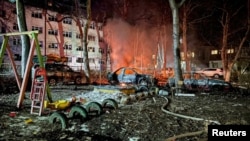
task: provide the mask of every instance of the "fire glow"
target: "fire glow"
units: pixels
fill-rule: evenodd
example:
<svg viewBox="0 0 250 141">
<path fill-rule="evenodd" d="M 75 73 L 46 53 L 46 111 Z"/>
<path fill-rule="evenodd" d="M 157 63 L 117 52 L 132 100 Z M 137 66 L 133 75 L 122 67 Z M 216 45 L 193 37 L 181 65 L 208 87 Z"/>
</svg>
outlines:
<svg viewBox="0 0 250 141">
<path fill-rule="evenodd" d="M 142 25 L 132 26 L 128 24 L 120 19 L 114 19 L 108 21 L 106 26 L 104 27 L 105 39 L 111 49 L 111 63 L 112 71 L 120 67 L 126 67 L 154 69 L 157 61 L 153 56 L 157 55 L 157 47 L 159 44 L 159 39 L 158 41 L 159 35 L 159 30 L 156 30 L 153 28 L 146 27 Z M 166 55 L 170 58 L 173 58 L 172 54 L 171 43 L 164 41 L 166 42 L 165 46 L 167 46 L 166 52 L 171 55 Z M 170 41 L 171 38 L 167 37 L 166 40 Z"/>
</svg>

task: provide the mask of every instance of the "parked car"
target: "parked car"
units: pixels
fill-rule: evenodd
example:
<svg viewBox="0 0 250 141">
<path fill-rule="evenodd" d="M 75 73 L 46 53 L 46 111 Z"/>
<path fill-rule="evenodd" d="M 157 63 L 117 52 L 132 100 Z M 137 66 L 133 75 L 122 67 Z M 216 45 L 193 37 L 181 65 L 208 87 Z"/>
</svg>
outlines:
<svg viewBox="0 0 250 141">
<path fill-rule="evenodd" d="M 224 73 L 222 68 L 205 68 L 203 69 L 195 72 L 197 73 L 201 73 L 209 77 L 219 78 L 224 76 L 223 75 Z"/>
<path fill-rule="evenodd" d="M 48 81 L 49 85 L 55 85 L 60 82 L 63 82 L 65 84 L 72 83 L 77 84 L 81 84 L 84 77 L 82 73 L 74 71 L 72 68 L 65 64 L 59 63 L 45 63 L 45 67 Z M 39 64 L 34 64 L 32 70 L 32 80 L 34 76 L 33 77 L 36 68 L 39 67 Z"/>
<path fill-rule="evenodd" d="M 151 75 L 146 74 L 142 74 L 139 70 L 135 68 L 126 67 L 123 67 L 119 68 L 113 72 L 109 72 L 107 75 L 108 81 L 110 84 L 119 84 L 123 83 L 128 84 L 132 84 L 144 86 L 152 86 L 156 84 L 157 82 L 155 78 Z"/>
<path fill-rule="evenodd" d="M 203 74 L 194 72 L 189 72 L 191 73 L 184 73 L 183 76 L 183 89 L 184 91 L 193 92 L 232 92 L 235 90 L 231 83 L 227 82 L 223 80 L 211 78 L 208 77 Z M 174 76 L 168 80 L 168 85 L 171 87 L 175 86 Z"/>
</svg>

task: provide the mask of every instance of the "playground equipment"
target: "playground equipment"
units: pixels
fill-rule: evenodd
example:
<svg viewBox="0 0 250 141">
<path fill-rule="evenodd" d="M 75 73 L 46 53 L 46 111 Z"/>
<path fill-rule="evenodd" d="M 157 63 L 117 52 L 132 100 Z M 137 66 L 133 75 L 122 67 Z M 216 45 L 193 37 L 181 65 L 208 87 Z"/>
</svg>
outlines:
<svg viewBox="0 0 250 141">
<path fill-rule="evenodd" d="M 40 116 L 42 115 L 44 104 L 44 100 L 46 89 L 47 78 L 46 77 L 46 70 L 43 68 L 37 68 L 35 71 L 33 79 L 31 91 L 30 96 L 31 101 L 32 99 L 31 106 L 31 114 L 38 114 Z"/>
<path fill-rule="evenodd" d="M 38 58 L 40 67 L 43 68 L 44 68 L 44 63 L 42 58 L 41 51 L 39 46 L 39 42 L 37 37 L 39 32 L 37 31 L 27 31 L 25 32 L 18 32 L 12 33 L 0 34 L 0 36 L 3 36 L 3 42 L 1 46 L 0 53 L 0 67 L 1 67 L 5 51 L 7 50 L 8 58 L 9 56 L 12 67 L 14 71 L 15 76 L 18 86 L 20 90 L 20 93 L 17 105 L 17 108 L 19 108 L 23 105 L 22 104 L 24 98 L 29 76 L 32 64 L 32 57 L 33 59 L 35 49 L 36 49 L 36 53 Z M 10 36 L 17 36 L 19 35 L 28 35 L 32 39 L 31 46 L 29 54 L 27 61 L 26 67 L 22 83 L 21 82 L 16 67 L 15 62 L 13 58 L 13 54 L 9 46 L 8 45 L 8 41 Z M 52 103 L 52 98 L 51 96 L 49 87 L 46 87 L 46 89 L 48 98 Z M 47 86 L 48 86 L 47 82 L 46 85 Z"/>
</svg>

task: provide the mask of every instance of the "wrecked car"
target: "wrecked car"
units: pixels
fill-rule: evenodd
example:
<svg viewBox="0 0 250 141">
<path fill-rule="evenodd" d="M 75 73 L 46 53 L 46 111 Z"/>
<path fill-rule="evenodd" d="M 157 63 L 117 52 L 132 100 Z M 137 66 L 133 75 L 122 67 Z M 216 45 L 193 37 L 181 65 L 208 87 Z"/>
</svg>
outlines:
<svg viewBox="0 0 250 141">
<path fill-rule="evenodd" d="M 156 84 L 157 82 L 157 81 L 152 75 L 146 74 L 141 73 L 138 69 L 134 68 L 126 67 L 123 67 L 119 68 L 113 72 L 109 72 L 107 75 L 107 78 L 109 83 L 114 85 L 116 84 L 120 84 L 124 83 L 127 84 L 131 84 L 143 86 L 152 86 Z"/>
<path fill-rule="evenodd" d="M 45 63 L 45 67 L 47 75 L 48 83 L 49 85 L 53 86 L 60 82 L 63 82 L 64 84 L 73 83 L 78 85 L 82 83 L 82 80 L 84 77 L 82 73 L 74 71 L 72 68 L 65 64 L 59 63 Z M 32 69 L 32 77 L 33 77 L 35 69 L 40 66 L 38 65 L 40 64 L 35 64 Z"/>
<path fill-rule="evenodd" d="M 231 92 L 235 91 L 234 87 L 230 83 L 223 80 L 210 78 L 202 74 L 193 72 L 189 72 L 191 73 L 184 73 L 183 76 L 183 85 L 182 87 L 183 91 L 192 92 L 227 92 Z M 170 78 L 169 77 L 168 83 L 169 87 L 174 87 L 175 85 L 174 77 Z"/>
</svg>

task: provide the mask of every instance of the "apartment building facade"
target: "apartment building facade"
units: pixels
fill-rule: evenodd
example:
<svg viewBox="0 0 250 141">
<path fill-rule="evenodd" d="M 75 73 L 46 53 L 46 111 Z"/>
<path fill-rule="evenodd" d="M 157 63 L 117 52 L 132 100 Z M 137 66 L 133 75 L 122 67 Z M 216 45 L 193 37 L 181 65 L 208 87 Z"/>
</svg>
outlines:
<svg viewBox="0 0 250 141">
<path fill-rule="evenodd" d="M 79 28 L 83 31 L 86 25 L 87 20 L 83 18 L 80 18 L 80 27 L 77 25 L 76 18 L 71 15 L 67 15 L 50 10 L 46 10 L 42 8 L 34 7 L 30 6 L 26 6 L 25 9 L 26 22 L 28 31 L 32 31 L 37 30 L 39 31 L 38 37 L 40 49 L 43 56 L 52 55 L 62 56 L 67 58 L 67 64 L 76 70 L 83 70 L 83 49 L 84 43 L 79 36 L 81 36 Z M 91 70 L 102 71 L 109 71 L 110 69 L 109 49 L 103 38 L 102 24 L 91 20 L 88 30 L 87 45 L 89 64 Z M 16 14 L 16 9 L 15 4 L 7 1 L 2 0 L 0 8 L 0 34 L 8 33 L 13 32 L 18 32 L 18 28 Z M 9 38 L 9 46 L 13 52 L 16 63 L 19 64 L 21 60 L 21 40 L 20 36 L 14 36 Z M 3 62 L 8 62 L 7 54 Z M 3 39 L 0 36 L 0 42 L 1 44 Z"/>
</svg>

